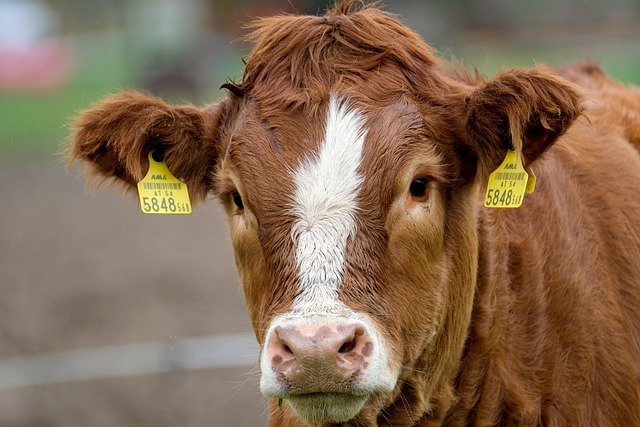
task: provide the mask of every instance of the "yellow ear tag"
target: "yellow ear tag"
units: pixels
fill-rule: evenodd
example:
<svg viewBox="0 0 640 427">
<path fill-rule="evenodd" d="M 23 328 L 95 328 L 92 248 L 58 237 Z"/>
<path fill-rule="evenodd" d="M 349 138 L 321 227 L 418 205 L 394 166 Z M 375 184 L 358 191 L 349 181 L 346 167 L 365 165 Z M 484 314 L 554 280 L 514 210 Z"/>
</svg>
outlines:
<svg viewBox="0 0 640 427">
<path fill-rule="evenodd" d="M 525 191 L 526 194 L 530 194 L 534 192 L 537 180 L 537 179 L 533 171 L 529 171 L 531 172 L 528 172 L 528 179 Z"/>
<path fill-rule="evenodd" d="M 164 162 L 156 162 L 152 156 L 152 152 L 150 152 L 148 157 L 149 161 L 149 169 L 146 175 L 137 185 L 141 209 L 144 214 L 189 214 L 192 212 L 187 185 L 172 175 Z"/>
<path fill-rule="evenodd" d="M 484 203 L 485 206 L 491 208 L 516 208 L 521 206 L 527 186 L 528 179 L 528 175 L 523 166 L 520 155 L 517 152 L 509 150 L 501 165 L 489 176 Z"/>
</svg>

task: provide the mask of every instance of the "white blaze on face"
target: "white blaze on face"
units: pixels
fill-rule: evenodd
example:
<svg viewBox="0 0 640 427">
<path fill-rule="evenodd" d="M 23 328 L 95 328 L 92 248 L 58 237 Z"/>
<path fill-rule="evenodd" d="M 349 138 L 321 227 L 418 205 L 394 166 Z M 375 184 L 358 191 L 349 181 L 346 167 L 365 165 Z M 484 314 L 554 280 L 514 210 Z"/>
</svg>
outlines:
<svg viewBox="0 0 640 427">
<path fill-rule="evenodd" d="M 338 299 L 338 288 L 342 280 L 345 247 L 348 237 L 356 234 L 357 197 L 363 178 L 358 171 L 361 161 L 364 142 L 366 136 L 362 114 L 356 109 L 350 109 L 346 103 L 340 103 L 333 95 L 330 100 L 324 139 L 319 152 L 315 157 L 303 162 L 294 175 L 295 190 L 292 212 L 297 218 L 292 228 L 292 237 L 297 244 L 296 257 L 300 280 L 300 293 L 294 302 L 292 310 L 299 313 L 332 314 L 344 306 Z"/>
<path fill-rule="evenodd" d="M 359 376 L 358 385 L 362 390 L 379 391 L 390 391 L 395 386 L 398 368 L 390 368 L 388 355 L 377 328 L 369 316 L 355 311 L 339 300 L 339 288 L 342 284 L 345 262 L 345 250 L 349 237 L 355 237 L 356 229 L 357 200 L 364 178 L 359 172 L 366 133 L 363 114 L 332 96 L 330 99 L 324 137 L 318 153 L 303 161 L 293 175 L 295 191 L 290 212 L 296 217 L 291 232 L 296 248 L 295 256 L 299 275 L 298 293 L 289 310 L 272 321 L 265 338 L 267 344 L 278 327 L 304 328 L 308 326 L 315 327 L 328 323 L 349 325 L 357 324 L 364 328 L 372 343 L 373 351 L 369 368 Z M 271 366 L 272 365 L 264 346 L 261 357 L 261 390 L 265 395 L 282 396 L 286 391 L 286 385 L 280 381 Z"/>
</svg>

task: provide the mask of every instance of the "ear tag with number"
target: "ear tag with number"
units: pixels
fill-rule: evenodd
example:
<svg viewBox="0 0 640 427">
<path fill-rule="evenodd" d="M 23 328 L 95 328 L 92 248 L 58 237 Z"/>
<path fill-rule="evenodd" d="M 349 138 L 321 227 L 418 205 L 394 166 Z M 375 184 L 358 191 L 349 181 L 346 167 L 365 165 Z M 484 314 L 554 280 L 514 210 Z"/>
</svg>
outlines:
<svg viewBox="0 0 640 427">
<path fill-rule="evenodd" d="M 149 161 L 149 169 L 146 175 L 137 185 L 141 209 L 144 214 L 189 214 L 192 212 L 187 185 L 175 177 L 169 170 L 164 162 L 156 162 L 152 156 L 152 152 L 150 152 L 148 157 Z"/>
<path fill-rule="evenodd" d="M 485 195 L 484 206 L 491 208 L 516 208 L 521 206 L 527 186 L 529 176 L 523 167 L 521 157 L 516 151 L 509 150 L 501 165 L 489 176 L 487 187 L 487 191 Z"/>
</svg>

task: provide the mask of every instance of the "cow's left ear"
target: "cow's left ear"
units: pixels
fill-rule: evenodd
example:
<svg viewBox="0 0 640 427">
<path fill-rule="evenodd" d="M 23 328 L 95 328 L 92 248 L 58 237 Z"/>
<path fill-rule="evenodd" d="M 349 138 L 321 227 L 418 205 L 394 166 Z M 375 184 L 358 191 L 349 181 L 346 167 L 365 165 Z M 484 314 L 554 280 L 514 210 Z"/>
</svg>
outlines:
<svg viewBox="0 0 640 427">
<path fill-rule="evenodd" d="M 478 86 L 465 100 L 464 126 L 468 140 L 463 142 L 464 150 L 477 159 L 477 176 L 485 177 L 501 163 L 508 149 L 521 150 L 525 164 L 529 164 L 537 158 L 561 136 L 581 113 L 581 96 L 577 86 L 549 72 L 533 69 L 515 69 L 500 74 Z"/>
<path fill-rule="evenodd" d="M 220 125 L 225 115 L 225 101 L 200 108 L 190 105 L 174 106 L 154 97 L 138 92 L 124 92 L 109 97 L 80 114 L 73 123 L 73 134 L 68 153 L 70 162 L 79 158 L 87 163 L 89 176 L 113 179 L 132 189 L 136 188 L 136 183 L 143 178 L 149 168 L 148 155 L 150 151 L 159 153 L 172 173 L 187 184 L 192 200 L 196 202 L 204 199 L 213 186 L 213 176 L 220 150 Z"/>
</svg>

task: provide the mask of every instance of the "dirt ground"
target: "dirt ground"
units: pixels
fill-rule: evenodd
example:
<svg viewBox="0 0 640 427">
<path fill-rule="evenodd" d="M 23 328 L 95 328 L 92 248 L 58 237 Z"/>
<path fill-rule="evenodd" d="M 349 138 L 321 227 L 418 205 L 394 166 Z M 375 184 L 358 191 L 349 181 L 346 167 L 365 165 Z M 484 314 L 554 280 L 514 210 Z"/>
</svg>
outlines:
<svg viewBox="0 0 640 427">
<path fill-rule="evenodd" d="M 213 199 L 190 216 L 152 216 L 140 214 L 134 195 L 125 196 L 103 188 L 88 195 L 77 173 L 66 174 L 62 164 L 52 156 L 21 157 L 0 151 L 0 359 L 103 346 L 155 342 L 217 334 L 247 332 L 251 331 L 236 275 L 224 217 Z M 0 426 L 257 426 L 265 423 L 265 405 L 258 391 L 259 375 L 254 365 L 233 369 L 202 369 L 162 374 L 33 386 L 0 390 Z"/>
</svg>

